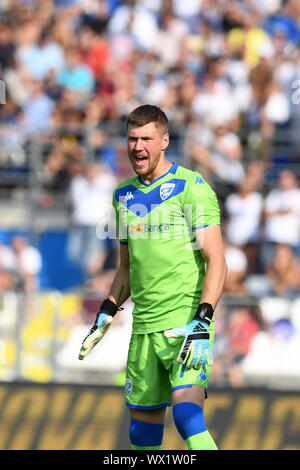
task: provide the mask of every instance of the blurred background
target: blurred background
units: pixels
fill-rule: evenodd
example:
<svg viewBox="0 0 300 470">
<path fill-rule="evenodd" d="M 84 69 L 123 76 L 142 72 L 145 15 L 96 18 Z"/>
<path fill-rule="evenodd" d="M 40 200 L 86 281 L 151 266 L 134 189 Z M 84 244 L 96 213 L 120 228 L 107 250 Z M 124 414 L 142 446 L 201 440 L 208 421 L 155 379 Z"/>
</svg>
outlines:
<svg viewBox="0 0 300 470">
<path fill-rule="evenodd" d="M 5 93 L 0 106 L 0 449 L 129 449 L 127 412 L 123 399 L 124 372 L 131 329 L 132 301 L 127 301 L 103 341 L 83 362 L 78 360 L 79 347 L 108 291 L 118 263 L 118 240 L 102 236 L 111 222 L 111 196 L 116 184 L 133 174 L 126 155 L 126 114 L 139 104 L 150 103 L 163 107 L 170 121 L 171 143 L 167 153 L 169 160 L 200 172 L 215 189 L 221 205 L 228 274 L 224 292 L 215 316 L 214 365 L 206 408 L 207 423 L 220 449 L 300 449 L 300 185 L 300 2 L 296 0 L 0 0 L 0 77 Z M 168 413 L 164 449 L 185 449 Z"/>
</svg>

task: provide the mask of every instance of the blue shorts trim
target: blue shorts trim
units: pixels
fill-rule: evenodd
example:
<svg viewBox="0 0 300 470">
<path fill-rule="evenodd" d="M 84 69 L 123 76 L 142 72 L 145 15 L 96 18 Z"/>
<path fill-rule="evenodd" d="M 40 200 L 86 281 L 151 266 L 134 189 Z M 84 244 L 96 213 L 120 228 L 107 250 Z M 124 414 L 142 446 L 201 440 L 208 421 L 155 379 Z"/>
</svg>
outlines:
<svg viewBox="0 0 300 470">
<path fill-rule="evenodd" d="M 137 405 L 131 404 L 127 402 L 126 401 L 126 405 L 128 408 L 135 409 L 147 410 L 163 408 L 167 406 L 168 407 L 169 407 L 173 404 L 169 403 L 164 403 L 157 405 L 149 406 L 141 405 Z"/>
<path fill-rule="evenodd" d="M 185 385 L 177 386 L 173 388 L 172 387 L 172 392 L 173 392 L 179 389 L 189 388 L 193 388 L 191 387 L 195 384 L 187 384 Z M 205 388 L 205 400 L 208 397 L 207 388 Z"/>
<path fill-rule="evenodd" d="M 192 388 L 193 384 L 188 384 L 186 385 L 177 386 L 173 388 L 172 387 L 172 392 L 179 389 L 188 388 Z"/>
</svg>

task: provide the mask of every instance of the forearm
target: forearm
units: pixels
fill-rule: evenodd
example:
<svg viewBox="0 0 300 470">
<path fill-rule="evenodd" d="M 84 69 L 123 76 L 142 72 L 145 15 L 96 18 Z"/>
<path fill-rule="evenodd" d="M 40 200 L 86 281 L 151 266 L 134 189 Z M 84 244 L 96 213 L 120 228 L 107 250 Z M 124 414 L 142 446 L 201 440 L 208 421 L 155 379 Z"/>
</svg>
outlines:
<svg viewBox="0 0 300 470">
<path fill-rule="evenodd" d="M 203 287 L 201 299 L 200 303 L 208 303 L 212 305 L 213 309 L 215 309 L 218 303 L 222 293 L 227 273 L 227 268 L 225 260 L 223 257 L 216 260 L 215 259 L 207 261 L 207 269 Z"/>
<path fill-rule="evenodd" d="M 119 308 L 130 296 L 130 283 L 129 268 L 125 268 L 121 266 L 118 270 L 112 283 L 108 298 L 114 302 Z"/>
<path fill-rule="evenodd" d="M 127 246 L 120 249 L 120 266 L 116 274 L 111 286 L 108 298 L 103 301 L 101 305 L 94 324 L 88 333 L 82 344 L 79 355 L 79 359 L 82 360 L 95 346 L 103 337 L 110 326 L 114 316 L 117 312 L 119 307 L 127 300 L 130 295 L 129 255 Z"/>
</svg>

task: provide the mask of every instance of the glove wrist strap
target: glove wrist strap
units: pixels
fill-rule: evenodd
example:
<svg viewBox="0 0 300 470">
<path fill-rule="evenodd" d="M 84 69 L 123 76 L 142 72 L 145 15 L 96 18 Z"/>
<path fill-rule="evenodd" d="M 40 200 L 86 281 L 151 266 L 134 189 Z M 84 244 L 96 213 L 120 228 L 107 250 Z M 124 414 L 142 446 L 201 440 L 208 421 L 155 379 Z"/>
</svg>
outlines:
<svg viewBox="0 0 300 470">
<path fill-rule="evenodd" d="M 198 320 L 202 320 L 208 323 L 209 325 L 211 322 L 213 317 L 214 311 L 211 304 L 204 302 L 199 305 L 195 316 L 194 319 Z"/>
<path fill-rule="evenodd" d="M 104 300 L 100 307 L 100 309 L 99 313 L 105 313 L 113 317 L 114 316 L 115 316 L 118 310 L 118 306 L 112 301 L 108 298 Z"/>
</svg>

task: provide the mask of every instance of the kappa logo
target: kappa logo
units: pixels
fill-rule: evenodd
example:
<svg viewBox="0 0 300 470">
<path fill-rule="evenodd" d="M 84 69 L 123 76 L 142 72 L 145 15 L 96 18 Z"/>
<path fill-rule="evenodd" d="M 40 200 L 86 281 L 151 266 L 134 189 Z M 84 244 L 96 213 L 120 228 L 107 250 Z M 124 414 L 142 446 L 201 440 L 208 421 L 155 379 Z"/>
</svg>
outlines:
<svg viewBox="0 0 300 470">
<path fill-rule="evenodd" d="M 196 177 L 196 179 L 195 184 L 199 183 L 200 184 L 204 184 L 204 180 L 200 177 Z"/>
<path fill-rule="evenodd" d="M 125 389 L 128 396 L 131 394 L 132 390 L 132 388 L 133 384 L 131 379 L 126 379 L 125 385 Z"/>
<path fill-rule="evenodd" d="M 134 198 L 134 197 L 131 191 L 127 191 L 126 195 L 124 196 L 124 200 L 127 201 Z"/>
<path fill-rule="evenodd" d="M 199 378 L 199 376 L 202 380 L 206 380 L 206 376 L 202 370 L 199 375 L 196 377 Z"/>
<path fill-rule="evenodd" d="M 171 194 L 173 191 L 175 187 L 175 183 L 165 183 L 161 185 L 160 190 L 160 196 L 162 200 L 166 200 Z"/>
</svg>

